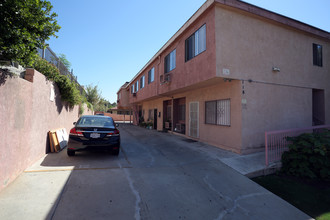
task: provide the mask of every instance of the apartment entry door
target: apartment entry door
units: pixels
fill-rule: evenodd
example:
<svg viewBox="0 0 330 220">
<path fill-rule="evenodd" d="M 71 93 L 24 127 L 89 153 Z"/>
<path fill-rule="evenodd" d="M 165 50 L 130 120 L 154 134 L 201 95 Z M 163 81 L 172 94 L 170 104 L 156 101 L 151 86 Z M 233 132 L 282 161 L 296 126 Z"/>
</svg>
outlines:
<svg viewBox="0 0 330 220">
<path fill-rule="evenodd" d="M 324 90 L 314 89 L 313 88 L 312 95 L 312 99 L 313 105 L 312 109 L 313 119 L 313 125 L 315 126 L 320 125 L 324 125 L 325 123 L 325 97 Z"/>
<path fill-rule="evenodd" d="M 196 138 L 200 137 L 199 136 L 199 102 L 190 102 L 189 105 L 189 136 Z"/>
<path fill-rule="evenodd" d="M 154 121 L 153 128 L 156 129 L 157 129 L 157 109 L 154 109 L 154 115 L 153 119 L 154 117 Z"/>
</svg>

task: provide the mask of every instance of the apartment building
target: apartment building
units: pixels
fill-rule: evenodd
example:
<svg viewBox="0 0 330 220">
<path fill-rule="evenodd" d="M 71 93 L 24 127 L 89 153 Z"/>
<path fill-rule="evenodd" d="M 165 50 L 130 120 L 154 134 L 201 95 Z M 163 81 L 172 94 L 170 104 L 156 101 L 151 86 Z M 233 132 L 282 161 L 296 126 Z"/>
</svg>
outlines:
<svg viewBox="0 0 330 220">
<path fill-rule="evenodd" d="M 242 154 L 254 152 L 264 148 L 264 131 L 295 128 L 330 123 L 330 33 L 300 22 L 238 0 L 208 0 L 201 7 L 128 83 L 122 86 L 118 92 L 118 108 L 132 108 L 135 125 L 143 121 L 151 121 L 157 130 L 167 130 L 203 142 Z"/>
</svg>

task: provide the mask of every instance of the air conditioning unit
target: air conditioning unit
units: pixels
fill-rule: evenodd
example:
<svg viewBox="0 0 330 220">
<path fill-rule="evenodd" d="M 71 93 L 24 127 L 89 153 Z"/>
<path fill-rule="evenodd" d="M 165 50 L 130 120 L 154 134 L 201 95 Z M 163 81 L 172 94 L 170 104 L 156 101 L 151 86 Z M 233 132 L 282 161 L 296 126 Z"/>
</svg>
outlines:
<svg viewBox="0 0 330 220">
<path fill-rule="evenodd" d="M 171 82 L 171 74 L 169 73 L 165 73 L 167 74 L 160 75 L 160 83 L 163 84 L 170 82 Z"/>
<path fill-rule="evenodd" d="M 133 95 L 133 97 L 136 97 L 136 92 L 134 92 Z"/>
<path fill-rule="evenodd" d="M 175 131 L 181 132 L 181 124 L 179 123 L 177 123 L 175 129 Z"/>
<path fill-rule="evenodd" d="M 165 129 L 170 129 L 170 122 L 165 122 Z"/>
<path fill-rule="evenodd" d="M 171 74 L 169 73 L 165 74 L 164 75 L 164 81 L 167 82 L 171 82 Z"/>
</svg>

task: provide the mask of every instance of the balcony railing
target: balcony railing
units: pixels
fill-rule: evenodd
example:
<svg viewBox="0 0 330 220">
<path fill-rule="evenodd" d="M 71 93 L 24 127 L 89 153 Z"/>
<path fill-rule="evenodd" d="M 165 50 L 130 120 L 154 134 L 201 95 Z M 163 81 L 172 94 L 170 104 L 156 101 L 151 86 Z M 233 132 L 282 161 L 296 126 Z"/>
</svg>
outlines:
<svg viewBox="0 0 330 220">
<path fill-rule="evenodd" d="M 308 133 L 319 132 L 323 130 L 324 129 L 330 129 L 330 125 L 323 125 L 319 126 L 315 126 L 297 129 L 280 130 L 276 131 L 271 131 L 265 132 L 265 162 L 267 167 L 270 163 L 272 163 L 277 162 L 281 160 L 282 153 L 288 150 L 288 146 L 289 142 L 286 139 L 286 137 L 293 137 L 301 135 L 299 134 Z"/>
<path fill-rule="evenodd" d="M 39 52 L 40 57 L 48 61 L 48 62 L 53 64 L 58 68 L 61 75 L 65 75 L 68 76 L 70 80 L 76 82 L 79 86 L 80 93 L 83 94 L 84 89 L 83 88 L 78 82 L 77 80 L 77 76 L 74 76 L 73 74 L 73 70 L 69 71 L 67 68 L 61 61 L 57 56 L 55 52 L 52 51 L 50 47 L 46 47 L 45 49 L 38 49 L 38 54 Z"/>
</svg>

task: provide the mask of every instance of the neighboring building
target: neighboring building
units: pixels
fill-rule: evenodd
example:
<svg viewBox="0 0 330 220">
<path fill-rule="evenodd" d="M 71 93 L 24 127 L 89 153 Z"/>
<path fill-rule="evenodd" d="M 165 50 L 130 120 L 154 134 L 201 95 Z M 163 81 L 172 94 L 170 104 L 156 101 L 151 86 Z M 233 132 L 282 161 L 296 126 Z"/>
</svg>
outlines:
<svg viewBox="0 0 330 220">
<path fill-rule="evenodd" d="M 144 121 L 153 121 L 155 130 L 167 129 L 175 133 L 180 133 L 191 138 L 242 154 L 250 153 L 264 148 L 264 131 L 302 127 L 330 123 L 330 33 L 238 0 L 208 0 L 152 58 L 132 80 L 121 87 L 118 93 L 118 108 L 133 108 L 134 124 Z"/>
</svg>

